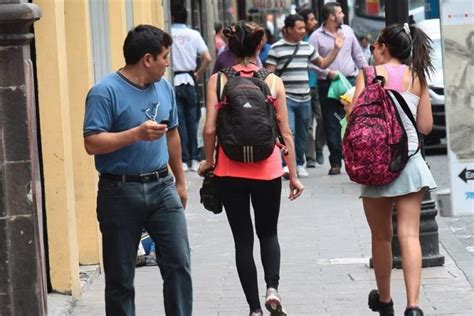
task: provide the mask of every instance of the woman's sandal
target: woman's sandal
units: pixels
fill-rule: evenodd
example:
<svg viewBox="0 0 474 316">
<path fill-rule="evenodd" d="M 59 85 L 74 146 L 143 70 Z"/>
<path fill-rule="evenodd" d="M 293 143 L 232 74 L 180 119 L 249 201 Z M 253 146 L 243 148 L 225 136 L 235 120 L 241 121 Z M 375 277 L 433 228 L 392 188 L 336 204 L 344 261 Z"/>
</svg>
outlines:
<svg viewBox="0 0 474 316">
<path fill-rule="evenodd" d="M 384 303 L 380 302 L 380 298 L 377 290 L 373 289 L 369 294 L 368 299 L 368 305 L 371 310 L 375 312 L 379 312 L 380 316 L 394 316 L 393 300 L 389 300 L 391 301 L 387 303 Z"/>
<path fill-rule="evenodd" d="M 423 316 L 424 314 L 421 308 L 414 306 L 415 307 L 410 307 L 406 308 L 405 313 L 404 311 L 404 316 Z"/>
</svg>

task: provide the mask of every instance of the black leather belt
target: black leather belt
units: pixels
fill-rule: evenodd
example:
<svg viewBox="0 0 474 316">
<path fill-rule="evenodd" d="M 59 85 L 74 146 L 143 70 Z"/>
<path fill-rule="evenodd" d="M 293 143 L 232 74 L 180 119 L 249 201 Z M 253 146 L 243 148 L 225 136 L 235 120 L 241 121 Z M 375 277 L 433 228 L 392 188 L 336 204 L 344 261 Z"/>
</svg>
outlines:
<svg viewBox="0 0 474 316">
<path fill-rule="evenodd" d="M 146 173 L 138 175 L 123 175 L 105 174 L 101 174 L 100 177 L 102 179 L 124 182 L 146 182 L 155 181 L 159 179 L 160 178 L 165 178 L 168 174 L 168 168 L 167 167 L 148 173 Z"/>
</svg>

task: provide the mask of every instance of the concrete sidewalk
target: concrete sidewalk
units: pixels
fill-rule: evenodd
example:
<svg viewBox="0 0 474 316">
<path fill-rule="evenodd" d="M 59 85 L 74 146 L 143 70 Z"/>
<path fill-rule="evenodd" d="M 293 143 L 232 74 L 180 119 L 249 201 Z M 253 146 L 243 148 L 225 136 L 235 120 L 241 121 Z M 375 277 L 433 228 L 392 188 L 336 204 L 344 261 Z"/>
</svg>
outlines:
<svg viewBox="0 0 474 316">
<path fill-rule="evenodd" d="M 301 198 L 291 203 L 288 199 L 288 182 L 284 181 L 279 231 L 282 255 L 280 292 L 286 309 L 290 315 L 377 315 L 367 309 L 367 294 L 375 285 L 373 270 L 367 267 L 370 254 L 370 235 L 358 195 L 359 187 L 351 182 L 345 174 L 334 176 L 327 176 L 328 166 L 309 169 L 310 177 L 303 180 L 305 191 Z M 234 261 L 234 248 L 231 233 L 224 214 L 215 215 L 205 211 L 199 203 L 198 191 L 202 180 L 194 173 L 187 173 L 189 193 L 189 205 L 186 211 L 191 245 L 194 289 L 194 315 L 200 316 L 211 315 L 248 315 L 248 308 L 238 279 Z M 421 303 L 426 315 L 472 315 L 474 311 L 474 294 L 472 284 L 473 258 L 456 238 L 447 219 L 436 217 L 440 227 L 440 253 L 445 256 L 445 265 L 441 267 L 424 268 L 422 272 Z M 157 266 L 137 268 L 135 279 L 137 315 L 163 315 L 161 278 Z M 72 309 L 72 315 L 104 315 L 103 275 L 99 275 Z M 393 270 L 392 283 L 393 298 L 397 315 L 403 314 L 405 303 L 405 293 L 402 270 Z M 256 241 L 254 252 L 258 268 L 260 286 L 263 304 L 265 286 L 259 256 L 259 247 Z"/>
</svg>

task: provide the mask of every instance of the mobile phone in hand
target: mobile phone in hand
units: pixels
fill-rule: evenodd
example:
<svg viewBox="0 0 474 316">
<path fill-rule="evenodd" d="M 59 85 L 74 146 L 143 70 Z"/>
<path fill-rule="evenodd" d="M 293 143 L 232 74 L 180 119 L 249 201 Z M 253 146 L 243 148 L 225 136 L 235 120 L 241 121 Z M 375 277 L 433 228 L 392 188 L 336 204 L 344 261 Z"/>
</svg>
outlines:
<svg viewBox="0 0 474 316">
<path fill-rule="evenodd" d="M 159 122 L 159 124 L 163 124 L 168 126 L 169 122 L 169 120 L 163 120 Z"/>
</svg>

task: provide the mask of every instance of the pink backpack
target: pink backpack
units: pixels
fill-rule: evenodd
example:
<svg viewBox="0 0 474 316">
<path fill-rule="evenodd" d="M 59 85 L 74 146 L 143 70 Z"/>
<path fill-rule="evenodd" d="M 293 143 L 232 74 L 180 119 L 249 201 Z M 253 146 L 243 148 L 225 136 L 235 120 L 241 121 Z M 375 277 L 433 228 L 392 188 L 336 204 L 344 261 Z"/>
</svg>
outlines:
<svg viewBox="0 0 474 316">
<path fill-rule="evenodd" d="M 402 171 L 409 159 L 408 150 L 408 138 L 395 103 L 400 105 L 416 129 L 415 120 L 405 100 L 397 91 L 383 88 L 385 80 L 383 76 L 377 76 L 375 67 L 371 66 L 363 69 L 365 81 L 365 87 L 356 101 L 347 126 L 342 147 L 346 171 L 352 181 L 361 184 L 374 186 L 387 184 L 393 181 Z"/>
</svg>

